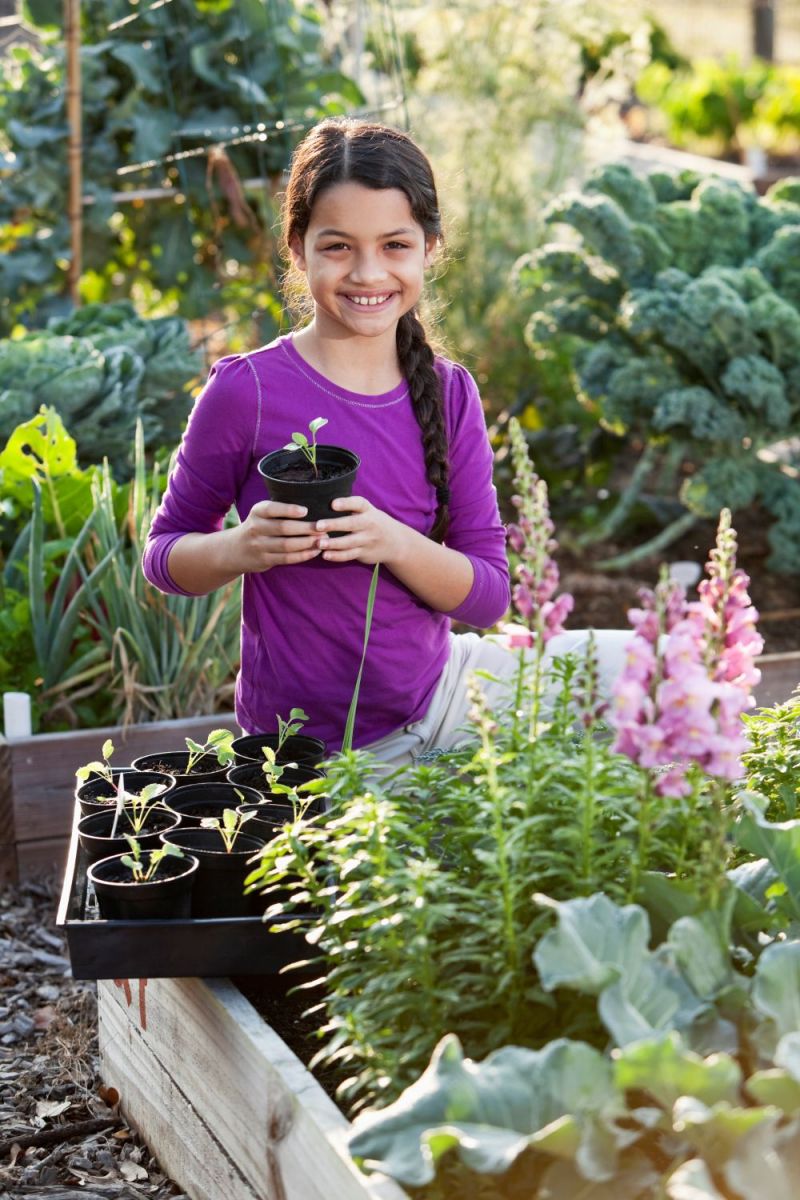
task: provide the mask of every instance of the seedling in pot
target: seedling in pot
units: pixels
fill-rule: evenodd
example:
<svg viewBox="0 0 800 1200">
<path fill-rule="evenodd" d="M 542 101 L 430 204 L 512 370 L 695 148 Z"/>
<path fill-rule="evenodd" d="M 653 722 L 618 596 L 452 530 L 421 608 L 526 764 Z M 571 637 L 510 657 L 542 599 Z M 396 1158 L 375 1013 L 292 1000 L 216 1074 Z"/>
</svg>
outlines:
<svg viewBox="0 0 800 1200">
<path fill-rule="evenodd" d="M 101 750 L 103 761 L 94 761 L 78 768 L 75 773 L 80 784 L 87 782 L 90 776 L 97 776 L 105 780 L 109 785 L 113 786 L 113 777 L 112 768 L 109 761 L 114 751 L 112 739 L 107 739 L 103 744 Z"/>
<path fill-rule="evenodd" d="M 126 834 L 126 839 L 131 847 L 131 854 L 122 856 L 120 862 L 131 870 L 133 881 L 139 883 L 149 882 L 157 872 L 159 864 L 168 856 L 182 858 L 184 857 L 183 851 L 178 847 L 171 844 L 166 844 L 159 848 L 150 851 L 147 865 L 145 866 L 139 842 L 132 836 Z"/>
<path fill-rule="evenodd" d="M 317 431 L 329 422 L 326 418 L 318 417 L 311 421 L 308 427 L 313 439 L 309 442 L 307 437 L 301 432 L 293 432 L 292 441 L 284 447 L 284 449 L 301 451 L 313 468 L 315 478 L 319 477 L 316 459 L 317 446 L 316 437 Z"/>
<path fill-rule="evenodd" d="M 220 766 L 229 766 L 235 761 L 235 754 L 232 748 L 234 734 L 227 729 L 216 729 L 211 732 L 203 746 L 188 737 L 185 740 L 188 752 L 188 756 L 185 773 L 189 774 L 198 761 L 205 755 L 211 753 L 215 755 Z"/>
<path fill-rule="evenodd" d="M 110 837 L 115 837 L 119 820 L 125 807 L 129 809 L 127 816 L 135 834 L 140 834 L 151 812 L 160 805 L 158 799 L 166 790 L 166 784 L 152 783 L 145 786 L 139 794 L 126 792 L 124 784 L 124 777 L 120 776 L 117 784 L 115 806 L 115 815 Z"/>
<path fill-rule="evenodd" d="M 291 708 L 288 721 L 284 721 L 279 714 L 276 714 L 278 725 L 278 741 L 275 753 L 278 754 L 287 738 L 300 732 L 304 725 L 309 719 L 308 715 L 300 708 Z"/>
<path fill-rule="evenodd" d="M 201 819 L 201 828 L 218 830 L 223 841 L 227 853 L 231 853 L 235 847 L 236 840 L 244 824 L 254 816 L 255 812 L 241 813 L 233 809 L 224 809 L 222 821 L 215 817 Z"/>
</svg>

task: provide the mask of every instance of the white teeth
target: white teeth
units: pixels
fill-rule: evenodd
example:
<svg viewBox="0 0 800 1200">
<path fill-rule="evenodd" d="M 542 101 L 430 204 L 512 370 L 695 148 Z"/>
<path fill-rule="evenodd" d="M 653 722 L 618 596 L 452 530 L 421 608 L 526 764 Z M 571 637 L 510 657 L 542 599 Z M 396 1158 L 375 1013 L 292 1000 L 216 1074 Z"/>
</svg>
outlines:
<svg viewBox="0 0 800 1200">
<path fill-rule="evenodd" d="M 357 304 L 363 306 L 373 306 L 381 303 L 388 299 L 388 295 L 384 295 L 382 296 L 365 297 L 355 296 L 350 297 L 351 300 Z"/>
</svg>

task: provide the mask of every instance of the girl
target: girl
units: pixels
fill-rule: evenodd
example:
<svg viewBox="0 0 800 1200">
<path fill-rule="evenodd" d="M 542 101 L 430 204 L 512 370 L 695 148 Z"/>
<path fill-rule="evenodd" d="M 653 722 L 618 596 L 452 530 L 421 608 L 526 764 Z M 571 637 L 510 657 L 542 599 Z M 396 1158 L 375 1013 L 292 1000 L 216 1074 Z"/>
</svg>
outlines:
<svg viewBox="0 0 800 1200">
<path fill-rule="evenodd" d="M 246 732 L 269 732 L 296 706 L 312 715 L 305 731 L 324 739 L 331 754 L 340 744 L 360 659 L 372 563 L 381 565 L 353 744 L 370 749 L 384 762 L 397 764 L 435 746 L 452 747 L 467 713 L 466 678 L 477 666 L 510 676 L 516 660 L 492 639 L 450 634 L 451 619 L 487 629 L 506 613 L 510 592 L 504 533 L 492 480 L 492 455 L 477 387 L 465 368 L 433 354 L 417 314 L 425 275 L 441 239 L 441 221 L 430 163 L 409 137 L 388 127 L 349 120 L 326 120 L 311 131 L 295 152 L 284 202 L 285 252 L 313 301 L 313 317 L 302 329 L 252 353 L 224 358 L 216 364 L 191 416 L 145 549 L 144 572 L 154 585 L 166 591 L 201 595 L 243 575 L 241 666 L 236 691 L 236 717 Z M 328 419 L 324 441 L 350 448 L 361 458 L 355 497 L 333 501 L 338 517 L 310 524 L 305 509 L 268 500 L 256 463 L 320 415 Z M 235 504 L 241 524 L 223 530 L 223 518 Z M 555 652 L 570 648 L 556 638 Z"/>
</svg>

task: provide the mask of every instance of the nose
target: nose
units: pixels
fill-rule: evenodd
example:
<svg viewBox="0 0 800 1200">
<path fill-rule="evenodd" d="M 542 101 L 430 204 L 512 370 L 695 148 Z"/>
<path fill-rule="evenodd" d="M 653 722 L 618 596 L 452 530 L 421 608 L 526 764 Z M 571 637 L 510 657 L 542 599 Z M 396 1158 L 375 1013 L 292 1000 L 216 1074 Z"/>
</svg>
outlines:
<svg viewBox="0 0 800 1200">
<path fill-rule="evenodd" d="M 359 252 L 351 267 L 350 276 L 353 282 L 366 286 L 372 285 L 379 282 L 385 278 L 386 272 L 378 254 L 373 250 L 367 249 Z"/>
</svg>

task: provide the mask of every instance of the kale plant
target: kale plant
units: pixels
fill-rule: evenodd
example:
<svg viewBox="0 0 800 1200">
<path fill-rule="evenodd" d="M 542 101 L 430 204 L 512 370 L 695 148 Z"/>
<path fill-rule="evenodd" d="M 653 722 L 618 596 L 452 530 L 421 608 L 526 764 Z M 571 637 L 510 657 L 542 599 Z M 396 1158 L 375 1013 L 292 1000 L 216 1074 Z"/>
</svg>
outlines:
<svg viewBox="0 0 800 1200">
<path fill-rule="evenodd" d="M 781 181 L 762 198 L 730 181 L 683 172 L 675 177 L 657 171 L 642 179 L 620 163 L 595 172 L 581 193 L 568 194 L 552 203 L 545 217 L 551 226 L 572 229 L 571 238 L 549 244 L 519 261 L 515 279 L 532 306 L 526 337 L 537 356 L 567 356 L 573 369 L 575 392 L 605 428 L 643 444 L 643 453 L 631 482 L 605 520 L 586 540 L 601 540 L 622 526 L 645 486 L 680 508 L 670 525 L 634 553 L 637 557 L 664 548 L 701 517 L 713 517 L 725 506 L 735 512 L 758 503 L 770 516 L 771 568 L 800 573 L 800 486 L 790 440 L 800 415 L 800 180 Z"/>
</svg>

